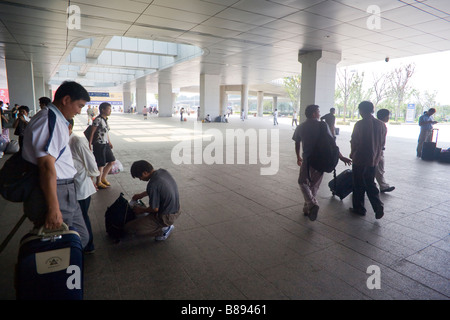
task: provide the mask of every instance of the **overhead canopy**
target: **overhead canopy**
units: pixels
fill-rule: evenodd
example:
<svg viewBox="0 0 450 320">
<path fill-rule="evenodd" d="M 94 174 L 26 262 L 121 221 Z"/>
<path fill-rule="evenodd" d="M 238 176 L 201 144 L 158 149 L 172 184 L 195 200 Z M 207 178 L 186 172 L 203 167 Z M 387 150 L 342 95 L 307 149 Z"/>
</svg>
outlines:
<svg viewBox="0 0 450 320">
<path fill-rule="evenodd" d="M 151 86 L 159 82 L 170 82 L 175 89 L 199 84 L 199 73 L 220 75 L 222 84 L 237 84 L 246 83 L 252 86 L 265 85 L 273 80 L 298 73 L 300 69 L 297 53 L 318 50 L 342 53 L 341 65 L 349 65 L 435 52 L 450 50 L 450 0 L 271 0 L 123 0 L 71 1 L 69 9 L 67 1 L 56 0 L 36 1 L 0 1 L 0 68 L 4 68 L 3 58 L 32 61 L 35 76 L 43 77 L 45 81 L 55 83 L 66 77 L 85 81 L 88 86 L 115 85 L 141 77 Z M 183 57 L 178 50 L 167 49 L 167 52 L 143 52 L 133 44 L 152 40 L 154 47 L 167 42 L 167 48 L 179 48 L 180 44 L 192 46 L 193 54 Z M 5 87 L 7 83 L 0 83 L 0 87 Z"/>
</svg>

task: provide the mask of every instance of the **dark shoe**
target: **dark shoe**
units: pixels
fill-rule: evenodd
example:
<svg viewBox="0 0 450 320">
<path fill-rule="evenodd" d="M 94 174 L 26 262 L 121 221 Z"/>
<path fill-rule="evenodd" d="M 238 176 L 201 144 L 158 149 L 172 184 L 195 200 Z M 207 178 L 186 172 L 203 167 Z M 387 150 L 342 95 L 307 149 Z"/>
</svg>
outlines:
<svg viewBox="0 0 450 320">
<path fill-rule="evenodd" d="M 318 205 L 314 205 L 309 209 L 309 213 L 308 216 L 310 220 L 311 221 L 315 221 L 317 217 L 319 209 L 319 206 Z"/>
<path fill-rule="evenodd" d="M 381 219 L 384 215 L 384 210 L 382 207 L 376 210 L 375 211 L 375 218 L 377 219 Z"/>
<path fill-rule="evenodd" d="M 359 214 L 357 215 L 365 216 L 366 212 L 366 210 L 357 210 L 353 208 L 349 208 L 349 211 L 352 213 Z"/>
<path fill-rule="evenodd" d="M 392 186 L 390 187 L 379 191 L 382 193 L 389 192 L 390 192 L 396 189 L 394 188 L 396 187 Z"/>
</svg>

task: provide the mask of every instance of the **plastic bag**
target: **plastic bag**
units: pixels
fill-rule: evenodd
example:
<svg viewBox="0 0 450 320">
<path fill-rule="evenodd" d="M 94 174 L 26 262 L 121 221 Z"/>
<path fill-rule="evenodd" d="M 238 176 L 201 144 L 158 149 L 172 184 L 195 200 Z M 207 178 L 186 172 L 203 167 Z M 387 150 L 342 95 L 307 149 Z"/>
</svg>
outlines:
<svg viewBox="0 0 450 320">
<path fill-rule="evenodd" d="M 20 147 L 18 141 L 14 140 L 11 140 L 8 144 L 4 152 L 6 154 L 10 154 L 17 153 L 20 149 Z"/>
<path fill-rule="evenodd" d="M 4 138 L 2 137 L 0 137 L 0 152 L 4 152 L 6 149 L 9 142 Z"/>
<path fill-rule="evenodd" d="M 118 174 L 118 173 L 123 171 L 123 167 L 122 163 L 118 160 L 115 160 L 115 162 L 112 167 L 109 173 L 110 174 Z"/>
</svg>

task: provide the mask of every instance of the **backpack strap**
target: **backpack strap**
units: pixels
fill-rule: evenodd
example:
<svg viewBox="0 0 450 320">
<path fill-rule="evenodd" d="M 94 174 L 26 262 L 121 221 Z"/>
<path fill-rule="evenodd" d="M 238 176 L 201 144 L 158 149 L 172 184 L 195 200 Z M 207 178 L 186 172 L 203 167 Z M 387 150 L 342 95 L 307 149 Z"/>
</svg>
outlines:
<svg viewBox="0 0 450 320">
<path fill-rule="evenodd" d="M 49 134 L 49 138 L 45 147 L 45 150 L 47 153 L 52 139 L 56 123 L 56 114 L 50 109 L 48 109 L 48 120 Z M 60 152 L 56 160 L 57 161 L 64 152 L 66 148 L 65 146 Z"/>
<path fill-rule="evenodd" d="M 5 239 L 0 246 L 0 253 L 4 250 L 7 245 L 17 231 L 25 220 L 26 218 L 26 214 L 23 214 L 22 216 L 13 228 Z"/>
<path fill-rule="evenodd" d="M 45 147 L 45 150 L 47 153 L 52 139 L 54 130 L 56 123 L 56 114 L 50 109 L 48 109 L 48 122 L 49 134 L 49 138 Z"/>
<path fill-rule="evenodd" d="M 334 189 L 332 193 L 333 197 L 336 193 L 337 184 L 336 175 L 336 169 L 333 170 L 334 185 Z"/>
</svg>

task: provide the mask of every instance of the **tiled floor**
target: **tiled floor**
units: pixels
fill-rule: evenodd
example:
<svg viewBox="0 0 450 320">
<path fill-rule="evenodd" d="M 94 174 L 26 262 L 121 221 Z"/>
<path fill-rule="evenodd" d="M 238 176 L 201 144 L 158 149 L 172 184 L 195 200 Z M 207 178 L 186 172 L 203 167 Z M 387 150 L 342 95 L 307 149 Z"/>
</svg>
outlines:
<svg viewBox="0 0 450 320">
<path fill-rule="evenodd" d="M 318 219 L 313 223 L 302 215 L 303 202 L 297 182 L 298 171 L 292 138 L 293 131 L 288 119 L 282 119 L 275 131 L 270 118 L 251 118 L 244 122 L 233 116 L 228 124 L 213 123 L 194 128 L 195 119 L 192 115 L 187 122 L 180 122 L 177 117 L 143 120 L 141 115 L 112 115 L 110 121 L 113 151 L 124 167 L 124 171 L 110 177 L 113 187 L 98 192 L 93 196 L 90 213 L 95 239 L 96 252 L 85 259 L 85 299 L 169 299 L 208 300 L 375 299 L 450 299 L 450 196 L 449 191 L 450 165 L 423 161 L 415 157 L 416 137 L 402 138 L 389 136 L 386 151 L 386 179 L 397 188 L 394 192 L 381 195 L 385 208 L 385 216 L 377 221 L 367 200 L 367 214 L 364 218 L 347 212 L 351 204 L 351 195 L 342 201 L 332 197 L 327 185 L 332 176 L 326 173 L 319 192 L 320 208 Z M 157 168 L 166 168 L 177 180 L 181 198 L 182 213 L 171 236 L 164 242 L 156 242 L 152 239 L 129 237 L 115 245 L 105 234 L 104 211 L 123 191 L 129 200 L 133 194 L 145 190 L 145 183 L 131 178 L 129 168 L 134 160 L 146 159 Z M 15 299 L 13 276 L 19 240 L 31 227 L 27 221 L 0 256 L 0 299 Z M 261 139 L 250 143 L 255 149 L 245 148 L 246 155 L 255 156 L 256 164 L 251 164 L 252 157 L 246 157 L 243 164 L 237 164 L 240 151 L 236 146 L 236 158 L 228 147 L 233 144 L 226 134 L 239 134 L 239 127 Z M 21 205 L 0 200 L 0 234 L 3 239 L 21 215 Z M 380 267 L 380 289 L 369 289 L 367 283 L 372 274 L 366 271 L 372 265 Z M 349 154 L 350 129 L 343 128 L 337 140 L 343 154 Z M 79 115 L 75 127 L 80 135 L 85 126 L 85 117 Z M 202 164 L 174 164 L 183 155 Z M 261 175 L 260 168 L 279 169 L 275 175 Z M 220 157 L 226 164 L 206 164 L 214 156 Z M 279 147 L 279 156 L 266 152 L 266 144 L 262 137 L 266 138 L 270 151 Z M 192 153 L 175 153 L 180 148 L 187 152 L 189 144 Z M 199 132 L 203 132 L 203 148 L 199 144 Z M 339 172 L 345 168 L 341 162 L 338 167 Z M 215 145 L 217 154 L 210 153 Z"/>
</svg>

